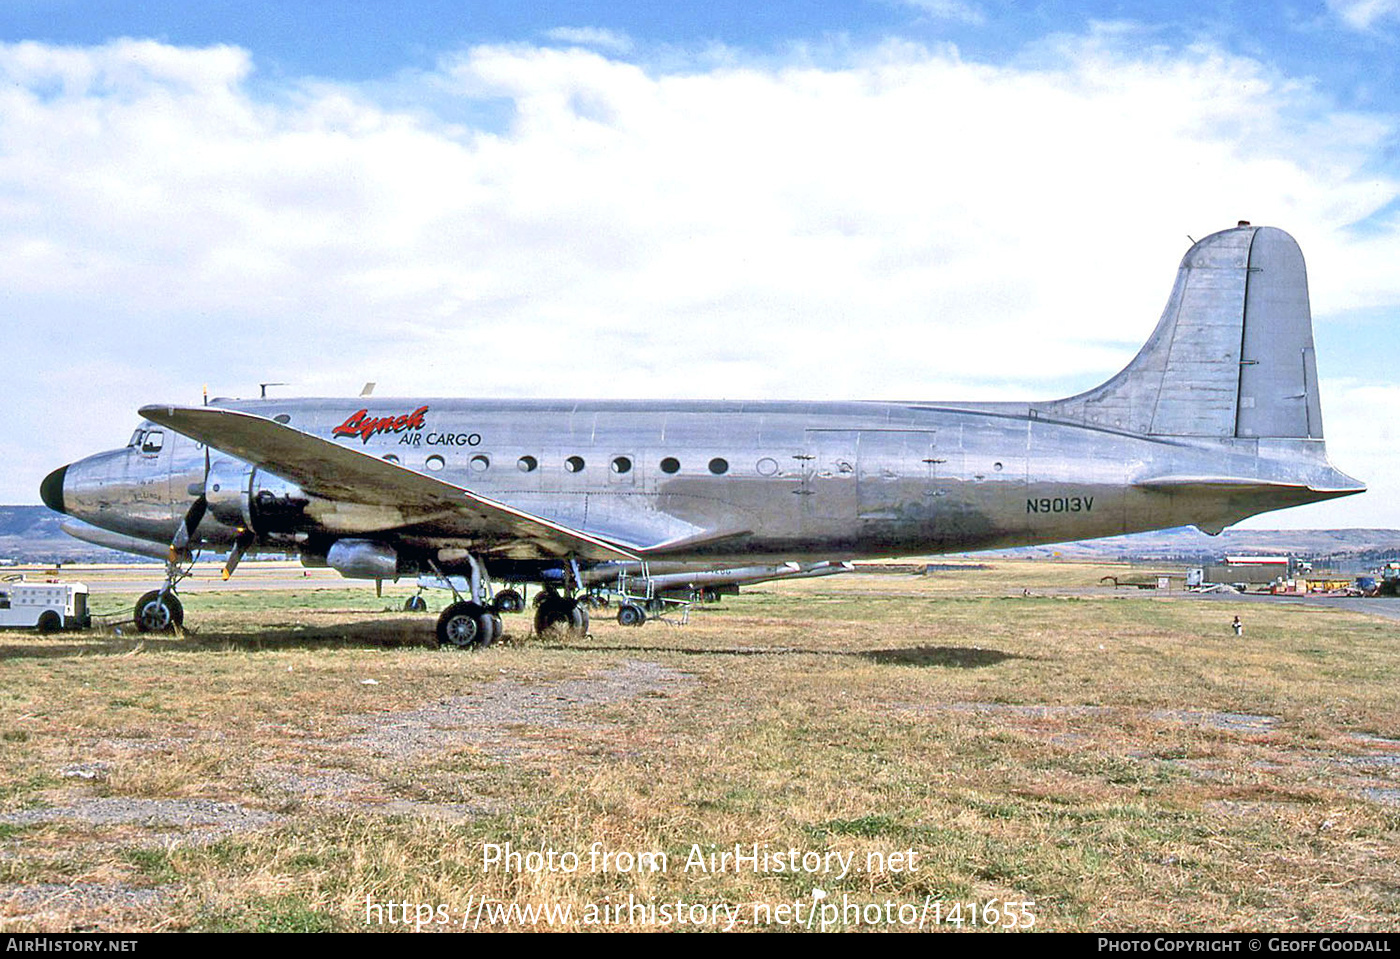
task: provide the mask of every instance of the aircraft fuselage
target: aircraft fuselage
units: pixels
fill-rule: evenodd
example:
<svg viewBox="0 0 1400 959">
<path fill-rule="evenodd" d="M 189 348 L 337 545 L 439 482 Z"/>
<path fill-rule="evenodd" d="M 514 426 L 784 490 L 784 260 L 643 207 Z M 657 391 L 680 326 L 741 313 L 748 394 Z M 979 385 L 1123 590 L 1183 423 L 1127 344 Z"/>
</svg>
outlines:
<svg viewBox="0 0 1400 959">
<path fill-rule="evenodd" d="M 1257 439 L 1197 442 L 1181 437 L 1146 437 L 1048 420 L 1032 408 L 908 403 L 837 403 L 598 401 L 341 400 L 294 399 L 216 403 L 272 419 L 568 526 L 630 543 L 664 544 L 650 556 L 711 562 L 849 559 L 973 550 L 1091 538 L 1192 523 L 1224 526 L 1261 511 L 1323 498 L 1287 485 L 1268 497 L 1213 491 L 1209 496 L 1141 487 L 1138 481 L 1164 475 L 1220 475 L 1306 482 L 1287 444 L 1269 458 Z M 408 552 L 432 556 L 453 546 L 413 517 L 386 517 L 384 508 L 325 501 L 215 450 L 206 487 L 204 445 L 148 423 L 137 432 L 143 441 L 69 465 L 62 493 L 68 514 L 109 530 L 166 544 L 201 490 L 212 506 L 197 532 L 200 546 L 227 550 L 240 527 L 250 527 L 270 546 L 394 529 Z"/>
</svg>

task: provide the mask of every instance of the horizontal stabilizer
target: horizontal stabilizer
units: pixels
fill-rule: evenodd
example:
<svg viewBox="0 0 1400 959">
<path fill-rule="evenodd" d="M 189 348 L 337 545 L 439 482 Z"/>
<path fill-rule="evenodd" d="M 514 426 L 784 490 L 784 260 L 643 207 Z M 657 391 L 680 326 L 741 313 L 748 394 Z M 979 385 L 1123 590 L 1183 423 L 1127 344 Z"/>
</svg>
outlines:
<svg viewBox="0 0 1400 959">
<path fill-rule="evenodd" d="M 1363 484 L 1336 488 L 1318 487 L 1306 483 L 1277 481 L 1254 478 L 1223 476 L 1198 476 L 1176 475 L 1136 481 L 1133 485 L 1139 488 L 1166 492 L 1198 490 L 1202 491 L 1215 490 L 1233 493 L 1242 492 L 1297 491 L 1310 493 L 1316 499 L 1327 499 L 1364 492 L 1366 488 Z"/>
<path fill-rule="evenodd" d="M 1328 470 L 1324 476 L 1336 478 L 1335 483 L 1287 481 L 1245 477 L 1198 475 L 1171 475 L 1135 481 L 1134 487 L 1189 505 L 1186 512 L 1193 517 L 1192 524 L 1209 535 L 1218 535 L 1223 529 L 1259 512 L 1308 504 L 1363 492 L 1365 486 L 1334 470 Z"/>
</svg>

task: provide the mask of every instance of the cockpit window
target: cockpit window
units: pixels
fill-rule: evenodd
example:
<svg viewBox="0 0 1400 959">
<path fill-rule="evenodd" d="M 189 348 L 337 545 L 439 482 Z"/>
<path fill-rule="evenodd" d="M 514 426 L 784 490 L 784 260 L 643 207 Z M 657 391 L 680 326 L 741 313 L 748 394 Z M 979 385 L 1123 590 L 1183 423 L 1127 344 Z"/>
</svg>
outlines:
<svg viewBox="0 0 1400 959">
<path fill-rule="evenodd" d="M 136 447 L 141 445 L 145 436 L 146 430 L 142 428 L 137 428 L 134 432 L 128 444 L 128 447 Z"/>
<path fill-rule="evenodd" d="M 147 430 L 141 446 L 142 452 L 148 454 L 158 453 L 163 448 L 163 430 Z"/>
</svg>

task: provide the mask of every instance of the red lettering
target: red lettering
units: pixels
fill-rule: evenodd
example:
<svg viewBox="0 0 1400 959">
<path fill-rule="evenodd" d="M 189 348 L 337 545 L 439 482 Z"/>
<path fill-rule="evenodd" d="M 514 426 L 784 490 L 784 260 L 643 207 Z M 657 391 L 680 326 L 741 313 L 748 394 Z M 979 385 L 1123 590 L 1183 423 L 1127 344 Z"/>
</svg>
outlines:
<svg viewBox="0 0 1400 959">
<path fill-rule="evenodd" d="M 386 417 L 370 417 L 368 409 L 362 409 L 351 415 L 341 424 L 332 429 L 332 436 L 359 436 L 364 444 L 377 433 L 400 433 L 406 430 L 421 430 L 425 425 L 425 415 L 429 408 L 427 405 L 417 408 L 413 413 Z"/>
</svg>

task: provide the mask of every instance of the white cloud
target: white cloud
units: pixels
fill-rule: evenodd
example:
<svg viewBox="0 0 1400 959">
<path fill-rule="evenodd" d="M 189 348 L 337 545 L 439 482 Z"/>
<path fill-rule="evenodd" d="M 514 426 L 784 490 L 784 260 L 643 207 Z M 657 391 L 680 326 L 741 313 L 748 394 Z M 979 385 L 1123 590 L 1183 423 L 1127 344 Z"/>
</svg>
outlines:
<svg viewBox="0 0 1400 959">
<path fill-rule="evenodd" d="M 1355 29 L 1365 31 L 1372 29 L 1380 21 L 1386 19 L 1395 19 L 1400 16 L 1400 0 L 1327 0 L 1327 6 L 1349 26 Z"/>
<path fill-rule="evenodd" d="M 384 394 L 986 398 L 1012 382 L 1039 396 L 1089 386 L 1128 359 L 1156 322 L 1187 240 L 1246 218 L 1290 228 L 1310 258 L 1315 316 L 1400 301 L 1394 228 L 1356 239 L 1344 229 L 1400 195 L 1396 181 L 1367 171 L 1397 126 L 1393 117 L 1337 112 L 1309 86 L 1210 47 L 1140 53 L 1118 32 L 1103 28 L 1086 37 L 1052 39 L 1035 50 L 1035 67 L 967 62 L 954 51 L 891 43 L 851 54 L 842 66 L 745 61 L 733 51 L 662 70 L 578 47 L 496 46 L 470 48 L 418 83 L 465 105 L 506 104 L 510 121 L 484 128 L 391 109 L 363 89 L 320 83 L 254 95 L 246 52 L 123 41 L 92 49 L 23 44 L 0 48 L 0 279 L 12 349 L 26 373 L 11 379 L 18 422 L 46 421 L 12 441 L 57 463 L 124 439 L 141 401 L 195 398 L 200 385 L 251 395 L 260 380 L 289 380 L 297 392 L 347 392 L 374 378 Z M 41 376 L 77 354 L 88 371 L 57 399 Z M 38 475 L 0 484 L 0 499 L 33 499 Z"/>
<path fill-rule="evenodd" d="M 900 0 L 904 5 L 914 8 L 935 19 L 948 20 L 979 26 L 985 23 L 986 18 L 984 13 L 978 5 L 957 0 Z"/>
<path fill-rule="evenodd" d="M 624 33 L 603 28 L 589 27 L 559 27 L 546 31 L 546 35 L 549 39 L 564 43 L 593 48 L 623 54 L 631 52 L 634 46 L 633 41 Z"/>
</svg>

